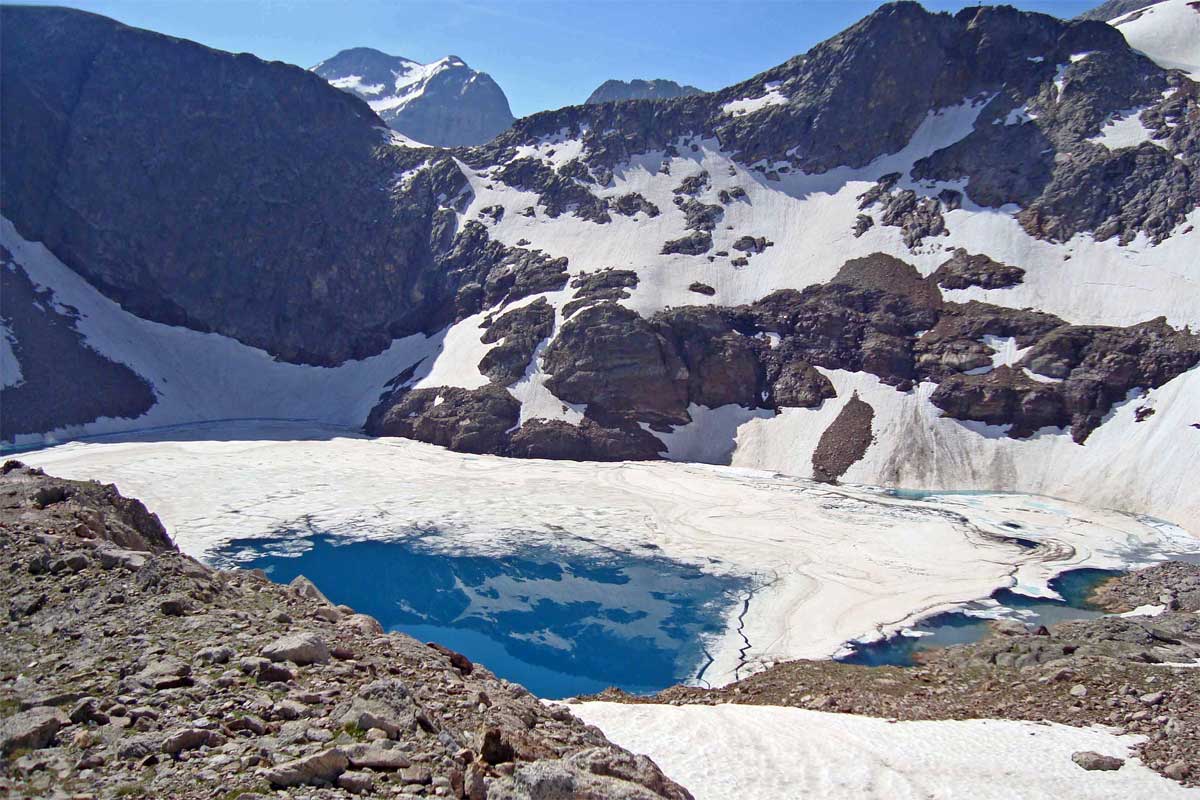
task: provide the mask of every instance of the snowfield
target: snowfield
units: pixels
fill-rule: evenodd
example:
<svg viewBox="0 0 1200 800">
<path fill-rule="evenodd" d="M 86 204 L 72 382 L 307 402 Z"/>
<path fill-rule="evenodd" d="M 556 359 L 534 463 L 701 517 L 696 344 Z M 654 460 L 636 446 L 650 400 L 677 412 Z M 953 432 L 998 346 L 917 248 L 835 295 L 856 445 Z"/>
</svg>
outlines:
<svg viewBox="0 0 1200 800">
<path fill-rule="evenodd" d="M 570 705 L 572 712 L 626 749 L 650 756 L 669 776 L 686 786 L 698 800 L 779 800 L 784 797 L 811 800 L 924 800 L 928 798 L 971 798 L 975 800 L 1061 800 L 1067 798 L 1086 800 L 1198 798 L 1200 790 L 1185 788 L 1131 759 L 1117 772 L 1085 772 L 1071 760 L 1072 753 L 1085 750 L 1127 759 L 1137 737 L 1116 735 L 1099 728 L 1085 729 L 1046 723 L 998 720 L 897 721 L 792 708 L 745 705 L 698 706 L 634 705 L 595 702 Z"/>
<path fill-rule="evenodd" d="M 1164 0 L 1150 7 L 1128 13 L 1109 22 L 1121 32 L 1132 47 L 1140 51 L 1164 68 L 1183 70 L 1194 80 L 1200 80 L 1200 10 L 1195 7 L 1194 0 Z"/>
<path fill-rule="evenodd" d="M 987 596 L 1002 586 L 1033 596 L 1052 596 L 1047 583 L 1059 572 L 1080 567 L 1117 568 L 1149 563 L 1173 553 L 1200 553 L 1200 542 L 1176 526 L 1045 498 L 1006 494 L 946 495 L 918 501 L 897 498 L 870 487 L 833 487 L 763 471 L 669 462 L 597 463 L 540 461 L 466 455 L 403 439 L 367 439 L 331 429 L 280 423 L 196 426 L 92 442 L 77 442 L 22 455 L 23 460 L 64 478 L 109 480 L 156 511 L 184 552 L 201 557 L 233 539 L 290 536 L 289 529 L 308 527 L 350 539 L 389 539 L 423 531 L 436 531 L 435 545 L 456 552 L 503 555 L 527 546 L 567 548 L 593 554 L 603 549 L 671 558 L 710 572 L 750 577 L 755 585 L 740 623 L 733 609 L 725 635 L 707 645 L 715 660 L 705 678 L 723 684 L 763 665 L 794 658 L 826 658 L 840 652 L 848 641 L 897 633 L 923 617 Z M 1033 549 L 1013 542 L 1014 535 L 1037 544 Z"/>
</svg>

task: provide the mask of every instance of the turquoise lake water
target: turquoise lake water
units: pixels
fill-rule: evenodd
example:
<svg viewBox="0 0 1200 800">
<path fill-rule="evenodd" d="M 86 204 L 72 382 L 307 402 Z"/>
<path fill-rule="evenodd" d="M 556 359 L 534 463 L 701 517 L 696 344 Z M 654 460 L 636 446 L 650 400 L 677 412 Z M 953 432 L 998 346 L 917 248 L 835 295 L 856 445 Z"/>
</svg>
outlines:
<svg viewBox="0 0 1200 800">
<path fill-rule="evenodd" d="M 401 631 L 424 641 L 436 641 L 486 665 L 494 674 L 520 683 L 540 697 L 565 698 L 617 686 L 631 692 L 650 693 L 701 674 L 708 660 L 703 637 L 722 633 L 727 612 L 740 604 L 750 586 L 747 580 L 713 575 L 664 559 L 640 558 L 601 551 L 588 555 L 536 549 L 499 557 L 448 554 L 430 549 L 418 538 L 387 541 L 347 541 L 319 533 L 298 538 L 233 541 L 216 554 L 215 562 L 265 570 L 274 581 L 285 583 L 303 573 L 334 602 L 377 617 L 387 630 Z"/>
<path fill-rule="evenodd" d="M 978 641 L 989 632 L 991 620 L 956 611 L 935 615 L 912 627 L 923 636 L 897 635 L 885 640 L 856 645 L 854 653 L 838 660 L 849 663 L 873 666 L 913 666 L 919 653 L 933 649 Z M 1063 597 L 1063 601 L 1031 598 L 1002 588 L 991 596 L 1000 606 L 1018 612 L 1010 617 L 1029 625 L 1048 625 L 1067 620 L 1099 617 L 1105 613 L 1087 603 L 1087 598 L 1099 583 L 1120 573 L 1115 571 L 1092 569 L 1079 569 L 1063 573 L 1050 582 L 1050 586 Z"/>
</svg>

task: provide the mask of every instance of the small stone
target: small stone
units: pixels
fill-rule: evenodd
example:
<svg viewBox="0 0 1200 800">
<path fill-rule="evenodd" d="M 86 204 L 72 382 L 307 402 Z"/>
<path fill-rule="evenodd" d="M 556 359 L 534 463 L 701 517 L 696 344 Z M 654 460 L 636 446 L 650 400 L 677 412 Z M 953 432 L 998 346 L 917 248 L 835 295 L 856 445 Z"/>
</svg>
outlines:
<svg viewBox="0 0 1200 800">
<path fill-rule="evenodd" d="M 184 598 L 176 597 L 169 597 L 162 600 L 159 605 L 160 612 L 166 616 L 178 617 L 186 614 L 188 608 L 188 604 Z"/>
<path fill-rule="evenodd" d="M 414 765 L 403 769 L 400 773 L 401 780 L 406 784 L 416 784 L 427 785 L 432 782 L 432 773 L 428 766 L 421 765 Z"/>
<path fill-rule="evenodd" d="M 303 704 L 293 700 L 285 699 L 275 704 L 272 709 L 272 716 L 277 719 L 288 720 L 294 720 L 307 715 L 308 708 Z"/>
<path fill-rule="evenodd" d="M 158 690 L 175 688 L 192 685 L 190 666 L 174 658 L 166 658 L 151 663 L 137 675 L 136 680 L 144 686 Z"/>
<path fill-rule="evenodd" d="M 1143 695 L 1139 698 L 1140 702 L 1144 705 L 1153 707 L 1161 704 L 1165 698 L 1165 694 L 1161 691 L 1156 691 L 1158 692 L 1148 693 Z"/>
<path fill-rule="evenodd" d="M 230 647 L 225 645 L 205 647 L 196 653 L 195 659 L 204 663 L 211 664 L 224 664 L 229 662 L 233 658 L 235 651 Z"/>
<path fill-rule="evenodd" d="M 366 794 L 371 793 L 374 789 L 374 778 L 371 773 L 365 772 L 348 771 L 343 773 L 337 778 L 336 785 L 341 788 L 353 794 Z"/>
<path fill-rule="evenodd" d="M 1088 690 L 1086 686 L 1082 684 L 1076 684 L 1069 690 L 1069 694 L 1073 697 L 1078 698 L 1083 698 L 1087 696 Z"/>
<path fill-rule="evenodd" d="M 1110 771 L 1120 769 L 1124 763 L 1124 759 L 1100 754 L 1093 751 L 1082 751 L 1073 753 L 1072 760 L 1083 769 L 1091 771 Z"/>
</svg>

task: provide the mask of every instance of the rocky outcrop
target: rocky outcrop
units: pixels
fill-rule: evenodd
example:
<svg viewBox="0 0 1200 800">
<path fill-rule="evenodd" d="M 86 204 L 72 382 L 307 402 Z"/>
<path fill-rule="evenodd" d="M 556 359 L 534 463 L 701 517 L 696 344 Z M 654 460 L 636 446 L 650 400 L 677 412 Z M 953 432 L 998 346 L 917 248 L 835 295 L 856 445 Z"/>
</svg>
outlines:
<svg viewBox="0 0 1200 800">
<path fill-rule="evenodd" d="M 8 611 L 0 620 L 5 647 L 0 648 L 0 747 L 5 791 L 17 797 L 67 796 L 200 798 L 254 796 L 282 788 L 332 798 L 432 795 L 455 798 L 540 797 L 552 787 L 556 798 L 620 797 L 683 800 L 692 797 L 647 759 L 621 750 L 559 705 L 545 703 L 457 653 L 356 623 L 351 608 L 331 605 L 317 592 L 273 584 L 259 571 L 216 571 L 179 553 L 163 534 L 146 528 L 138 563 L 110 564 L 100 554 L 129 543 L 120 509 L 141 505 L 99 485 L 60 481 L 13 462 L 0 474 L 0 556 L 13 567 L 0 573 Z M 43 507 L 31 499 L 63 488 L 76 493 Z M 181 616 L 161 610 L 168 598 L 187 607 Z M 42 569 L 42 565 L 71 561 L 71 568 Z M 44 598 L 39 605 L 23 602 L 30 595 Z"/>
<path fill-rule="evenodd" d="M 997 262 L 985 255 L 973 255 L 960 248 L 955 250 L 951 258 L 941 264 L 928 279 L 944 289 L 964 289 L 975 286 L 985 289 L 1007 288 L 1022 283 L 1025 272 L 1022 268 Z"/>
<path fill-rule="evenodd" d="M 481 338 L 484 343 L 500 343 L 488 351 L 478 365 L 480 372 L 499 385 L 510 385 L 523 377 L 538 345 L 552 334 L 554 323 L 554 310 L 543 297 L 533 302 L 504 314 L 492 323 Z"/>
<path fill-rule="evenodd" d="M 703 255 L 712 248 L 712 236 L 706 231 L 698 230 L 681 238 L 665 242 L 660 253 L 664 254 Z"/>
<path fill-rule="evenodd" d="M 681 424 L 687 422 L 687 369 L 672 344 L 647 320 L 631 310 L 610 301 L 580 311 L 563 325 L 558 335 L 544 352 L 543 367 L 548 374 L 546 384 L 557 397 L 567 402 L 587 404 L 592 413 L 631 415 L 643 421 L 659 424 Z"/>
<path fill-rule="evenodd" d="M 431 145 L 450 147 L 484 144 L 509 127 L 514 120 L 505 93 L 487 73 L 474 70 L 456 56 L 448 56 L 428 65 L 363 47 L 344 50 L 312 67 L 312 71 L 336 87 L 359 97 L 368 103 L 391 128 L 418 142 Z"/>
<path fill-rule="evenodd" d="M 591 93 L 584 103 L 591 104 L 631 100 L 660 100 L 702 94 L 702 90 L 690 85 L 681 85 L 673 81 L 662 79 L 647 80 L 635 79 L 630 81 L 610 80 L 604 82 Z"/>
<path fill-rule="evenodd" d="M 612 301 L 626 299 L 631 296 L 628 290 L 637 287 L 639 279 L 635 271 L 609 268 L 590 273 L 582 273 L 570 282 L 571 288 L 577 289 L 571 300 L 563 306 L 563 318 L 570 318 L 581 308 L 607 300 Z"/>
<path fill-rule="evenodd" d="M 366 430 L 374 436 L 399 436 L 438 445 L 461 452 L 480 453 L 495 453 L 503 451 L 508 431 L 517 425 L 520 409 L 518 401 L 503 388 L 491 385 L 472 390 L 453 387 L 426 388 L 411 390 L 403 387 L 374 409 L 366 424 Z"/>
</svg>

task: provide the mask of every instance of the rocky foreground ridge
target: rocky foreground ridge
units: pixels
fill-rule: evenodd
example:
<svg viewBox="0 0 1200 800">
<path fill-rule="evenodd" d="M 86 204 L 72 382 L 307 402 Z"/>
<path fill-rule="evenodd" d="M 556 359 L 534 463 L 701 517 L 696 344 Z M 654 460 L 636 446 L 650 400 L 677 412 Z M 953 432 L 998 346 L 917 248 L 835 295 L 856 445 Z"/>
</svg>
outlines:
<svg viewBox="0 0 1200 800">
<path fill-rule="evenodd" d="M 546 704 L 457 653 L 398 634 L 385 634 L 375 619 L 329 603 L 309 581 L 275 585 L 259 572 L 214 570 L 178 552 L 153 514 L 109 485 L 59 480 L 10 460 L 0 474 L 0 583 L 7 607 L 0 631 L 0 794 L 10 797 L 94 798 L 437 797 L 501 800 L 544 798 L 690 799 L 646 757 L 631 755 L 573 717 L 565 707 Z"/>
<path fill-rule="evenodd" d="M 1085 727 L 1098 724 L 1146 738 L 1135 750 L 1141 760 L 1156 771 L 1190 786 L 1200 786 L 1200 670 L 1195 668 L 1200 659 L 1200 565 L 1169 562 L 1112 579 L 1098 588 L 1091 601 L 1110 612 L 1139 612 L 1131 616 L 1108 616 L 1033 627 L 1011 620 L 993 622 L 993 633 L 978 643 L 923 651 L 914 667 L 868 667 L 828 661 L 803 660 L 779 664 L 718 690 L 676 686 L 650 697 L 637 697 L 609 689 L 594 699 L 635 703 L 708 704 L 730 703 L 789 706 L 902 720 L 989 719 L 1042 720 Z M 1120 769 L 1121 760 L 1083 751 L 1073 756 L 1082 769 Z"/>
</svg>

